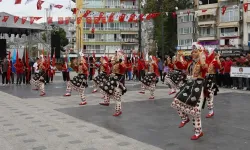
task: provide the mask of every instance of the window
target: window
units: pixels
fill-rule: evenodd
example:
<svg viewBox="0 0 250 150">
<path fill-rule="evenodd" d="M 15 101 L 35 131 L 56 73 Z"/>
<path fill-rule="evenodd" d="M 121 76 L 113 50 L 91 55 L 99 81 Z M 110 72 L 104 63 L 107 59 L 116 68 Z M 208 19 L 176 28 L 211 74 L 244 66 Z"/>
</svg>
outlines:
<svg viewBox="0 0 250 150">
<path fill-rule="evenodd" d="M 238 22 L 240 18 L 239 15 L 240 17 L 240 13 L 239 8 L 236 8 L 231 7 L 227 8 L 225 13 L 224 14 L 223 16 L 220 12 L 220 21 L 223 22 L 236 22 L 236 21 Z M 220 10 L 221 12 L 221 9 Z"/>
<path fill-rule="evenodd" d="M 214 28 L 200 28 L 200 36 L 214 36 L 215 35 L 215 31 Z"/>
<path fill-rule="evenodd" d="M 190 27 L 186 27 L 188 28 L 179 28 L 179 32 L 178 30 L 179 34 L 189 34 L 194 33 L 194 28 Z"/>
<path fill-rule="evenodd" d="M 178 40 L 178 45 L 181 46 L 188 46 L 192 45 L 193 41 L 193 39 L 180 39 L 182 40 Z"/>
<path fill-rule="evenodd" d="M 88 39 L 94 39 L 95 38 L 95 34 L 88 34 Z"/>
<path fill-rule="evenodd" d="M 218 0 L 198 0 L 202 3 L 198 3 L 201 5 L 205 5 L 210 4 L 218 3 Z"/>
<path fill-rule="evenodd" d="M 181 23 L 194 21 L 194 15 L 192 14 L 186 15 L 188 14 L 180 16 L 178 18 L 178 23 Z"/>
<path fill-rule="evenodd" d="M 87 4 L 84 4 L 84 7 L 89 8 L 103 8 L 104 5 L 103 0 L 85 0 L 84 2 Z"/>
</svg>

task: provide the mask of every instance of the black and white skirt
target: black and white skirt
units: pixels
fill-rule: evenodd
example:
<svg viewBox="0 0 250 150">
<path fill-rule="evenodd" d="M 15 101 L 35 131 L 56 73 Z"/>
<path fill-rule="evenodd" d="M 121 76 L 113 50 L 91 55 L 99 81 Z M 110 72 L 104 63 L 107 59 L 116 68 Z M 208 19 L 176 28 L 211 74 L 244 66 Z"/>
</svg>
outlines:
<svg viewBox="0 0 250 150">
<path fill-rule="evenodd" d="M 125 86 L 120 82 L 120 76 L 115 75 L 113 76 L 111 75 L 106 82 L 101 83 L 100 85 L 100 89 L 104 92 L 109 95 L 113 95 L 114 93 L 115 88 L 118 87 L 121 89 L 122 93 L 123 96 L 125 94 L 127 90 Z"/>
<path fill-rule="evenodd" d="M 204 92 L 203 94 L 204 79 L 188 79 L 186 83 L 181 87 L 180 86 L 180 90 L 176 95 L 175 100 L 172 102 L 171 107 L 191 115 L 194 116 L 199 116 L 201 113 L 202 106 L 204 101 Z"/>
<path fill-rule="evenodd" d="M 218 88 L 216 84 L 216 74 L 208 74 L 206 77 L 204 87 L 204 91 L 205 97 L 211 97 L 209 96 L 212 90 L 213 91 L 215 92 Z"/>
<path fill-rule="evenodd" d="M 109 77 L 105 72 L 102 72 L 102 73 L 95 77 L 93 80 L 96 84 L 100 85 L 102 83 L 107 81 Z"/>
<path fill-rule="evenodd" d="M 45 72 L 41 72 L 39 73 L 35 73 L 33 78 L 34 82 L 43 82 L 44 83 L 45 82 L 44 78 Z"/>
<path fill-rule="evenodd" d="M 87 75 L 85 74 L 78 74 L 78 75 L 73 78 L 73 79 L 69 81 L 69 86 L 70 86 L 75 90 L 80 91 L 87 87 L 88 87 L 87 80 Z"/>
<path fill-rule="evenodd" d="M 179 88 L 186 78 L 186 75 L 180 70 L 173 70 L 169 72 L 168 72 L 166 76 L 165 77 L 165 83 L 169 84 L 172 88 Z"/>
<path fill-rule="evenodd" d="M 141 81 L 143 85 L 144 84 L 146 86 L 150 86 L 152 84 L 156 84 L 158 81 L 158 79 L 155 73 L 147 73 L 143 78 Z"/>
</svg>

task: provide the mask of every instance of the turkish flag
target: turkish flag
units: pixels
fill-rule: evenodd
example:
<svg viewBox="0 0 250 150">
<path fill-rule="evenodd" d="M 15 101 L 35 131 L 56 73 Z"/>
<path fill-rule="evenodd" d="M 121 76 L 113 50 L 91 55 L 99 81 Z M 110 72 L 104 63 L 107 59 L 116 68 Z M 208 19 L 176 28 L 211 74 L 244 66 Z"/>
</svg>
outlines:
<svg viewBox="0 0 250 150">
<path fill-rule="evenodd" d="M 126 14 L 123 14 L 119 16 L 119 20 L 120 22 L 124 22 L 124 21 Z"/>
<path fill-rule="evenodd" d="M 14 23 L 15 23 L 19 20 L 19 16 L 14 16 Z"/>
<path fill-rule="evenodd" d="M 63 6 L 64 5 L 54 5 L 55 8 L 61 9 Z"/>
<path fill-rule="evenodd" d="M 101 23 L 106 24 L 107 22 L 106 17 L 102 17 L 101 19 Z"/>
<path fill-rule="evenodd" d="M 248 10 L 248 6 L 249 4 L 248 3 L 244 3 L 243 6 L 245 12 L 249 11 Z"/>
<path fill-rule="evenodd" d="M 100 20 L 100 18 L 98 17 L 94 17 L 94 24 L 99 24 Z"/>
<path fill-rule="evenodd" d="M 26 24 L 25 23 L 27 19 L 27 17 L 22 17 L 22 24 Z"/>
<path fill-rule="evenodd" d="M 94 34 L 95 32 L 95 28 L 93 26 L 91 29 L 91 33 Z"/>
<path fill-rule="evenodd" d="M 143 21 L 144 14 L 140 14 L 139 18 L 141 22 L 142 21 Z"/>
<path fill-rule="evenodd" d="M 15 4 L 21 4 L 22 0 L 15 0 Z"/>
<path fill-rule="evenodd" d="M 64 24 L 64 18 L 62 17 L 58 17 L 58 24 Z"/>
<path fill-rule="evenodd" d="M 222 15 L 224 15 L 226 11 L 227 7 L 225 6 L 223 6 L 222 9 Z"/>
<path fill-rule="evenodd" d="M 87 10 L 83 15 L 82 17 L 86 18 L 91 12 L 90 10 Z"/>
<path fill-rule="evenodd" d="M 82 20 L 82 17 L 77 17 L 77 24 L 80 24 Z"/>
<path fill-rule="evenodd" d="M 136 15 L 135 14 L 131 14 L 128 20 L 128 22 L 133 22 L 134 19 Z"/>
<path fill-rule="evenodd" d="M 4 19 L 3 17 L 2 22 L 7 22 L 7 21 L 9 18 L 9 16 L 4 16 Z"/>
<path fill-rule="evenodd" d="M 203 13 L 207 11 L 207 9 L 203 9 L 202 12 Z"/>
<path fill-rule="evenodd" d="M 33 24 L 35 20 L 35 17 L 30 17 L 30 24 Z"/>
<path fill-rule="evenodd" d="M 76 13 L 78 9 L 77 8 L 73 8 L 70 10 L 74 13 L 72 14 L 76 14 Z"/>
<path fill-rule="evenodd" d="M 86 17 L 86 23 L 88 24 L 92 24 L 92 18 L 90 17 Z"/>
<path fill-rule="evenodd" d="M 172 15 L 173 18 L 176 18 L 177 16 L 176 12 L 173 12 Z"/>
<path fill-rule="evenodd" d="M 47 17 L 47 23 L 50 24 L 53 22 L 53 18 L 51 17 Z"/>
<path fill-rule="evenodd" d="M 42 8 L 42 4 L 45 2 L 41 0 L 38 0 L 37 3 L 37 10 L 41 10 Z"/>
<path fill-rule="evenodd" d="M 68 25 L 70 21 L 71 17 L 65 17 L 65 24 Z"/>
<path fill-rule="evenodd" d="M 37 21 L 41 19 L 43 17 L 34 17 L 35 21 Z"/>
<path fill-rule="evenodd" d="M 115 13 L 111 13 L 108 18 L 108 22 L 114 22 L 114 17 Z"/>
</svg>

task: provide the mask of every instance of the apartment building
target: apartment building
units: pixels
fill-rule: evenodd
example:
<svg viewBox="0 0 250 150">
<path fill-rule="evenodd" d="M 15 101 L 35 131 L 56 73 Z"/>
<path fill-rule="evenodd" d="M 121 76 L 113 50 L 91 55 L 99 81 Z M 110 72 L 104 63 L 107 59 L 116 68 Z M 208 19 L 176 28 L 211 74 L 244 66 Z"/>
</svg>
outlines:
<svg viewBox="0 0 250 150">
<path fill-rule="evenodd" d="M 244 2 L 244 4 L 249 3 L 247 4 L 248 6 L 246 12 L 245 11 L 243 7 L 243 45 L 244 49 L 245 49 L 249 50 L 250 44 L 250 0 L 244 0 L 243 4 Z"/>
<path fill-rule="evenodd" d="M 184 50 L 190 50 L 192 47 L 192 43 L 196 41 L 196 32 L 195 23 L 196 25 L 195 18 L 195 11 L 191 9 L 192 10 L 183 10 L 177 11 L 177 32 L 178 46 L 176 47 L 179 51 L 179 49 Z"/>
<path fill-rule="evenodd" d="M 138 49 L 138 23 L 118 22 L 117 20 L 116 22 L 103 24 L 104 23 L 94 24 L 93 20 L 91 24 L 86 23 L 86 19 L 83 19 L 82 24 L 82 30 L 77 32 L 77 28 L 73 29 L 76 25 L 70 27 L 70 29 L 75 35 L 76 39 L 76 46 L 80 42 L 81 48 L 86 54 L 90 54 L 95 53 L 97 58 L 104 54 L 114 55 L 116 50 L 122 49 L 126 53 L 130 53 L 131 49 Z M 76 6 L 81 9 L 107 13 L 124 13 L 129 14 L 138 13 L 138 0 L 132 0 L 134 1 L 128 0 L 82 0 L 81 4 L 76 0 Z M 91 28 L 95 28 L 95 32 L 93 35 L 91 32 Z M 79 33 L 82 37 L 81 43 L 79 40 Z"/>
</svg>

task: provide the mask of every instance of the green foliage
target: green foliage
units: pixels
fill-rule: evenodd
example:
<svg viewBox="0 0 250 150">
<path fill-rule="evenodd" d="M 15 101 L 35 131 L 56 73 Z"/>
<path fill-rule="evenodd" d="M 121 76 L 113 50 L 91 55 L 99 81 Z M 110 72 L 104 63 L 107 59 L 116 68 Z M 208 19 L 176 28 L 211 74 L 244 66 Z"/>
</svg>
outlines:
<svg viewBox="0 0 250 150">
<path fill-rule="evenodd" d="M 69 42 L 67 38 L 66 37 L 66 33 L 63 28 L 60 28 L 56 30 L 52 30 L 52 34 L 58 34 L 60 37 L 60 46 L 63 47 L 64 47 L 69 44 Z"/>
<path fill-rule="evenodd" d="M 43 32 L 42 35 L 42 40 L 45 42 L 47 42 L 47 37 L 45 32 Z"/>
<path fill-rule="evenodd" d="M 156 40 L 158 48 L 159 53 L 165 55 L 170 55 L 175 52 L 175 48 L 177 45 L 177 19 L 172 17 L 172 12 L 176 12 L 175 7 L 178 7 L 179 10 L 188 9 L 188 8 L 192 8 L 193 4 L 189 2 L 191 1 L 189 0 L 178 0 L 178 2 L 175 0 L 157 0 L 159 1 L 153 0 L 146 0 L 146 4 L 143 9 L 144 14 L 157 12 L 161 12 L 161 15 L 154 19 L 154 40 Z M 167 17 L 165 12 L 169 12 Z M 162 26 L 163 24 L 163 28 L 164 32 L 162 32 Z M 163 33 L 163 37 L 162 39 L 162 35 Z"/>
</svg>

